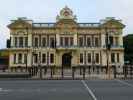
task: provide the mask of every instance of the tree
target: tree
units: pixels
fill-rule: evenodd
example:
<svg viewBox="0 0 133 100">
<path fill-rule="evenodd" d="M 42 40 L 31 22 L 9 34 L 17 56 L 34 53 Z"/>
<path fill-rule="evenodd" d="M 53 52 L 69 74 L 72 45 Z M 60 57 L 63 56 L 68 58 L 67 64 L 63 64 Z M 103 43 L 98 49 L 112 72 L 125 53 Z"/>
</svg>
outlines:
<svg viewBox="0 0 133 100">
<path fill-rule="evenodd" d="M 133 34 L 130 34 L 123 37 L 123 44 L 125 49 L 124 53 L 125 51 L 125 55 L 124 59 L 125 61 L 129 61 L 130 64 L 133 64 Z"/>
</svg>

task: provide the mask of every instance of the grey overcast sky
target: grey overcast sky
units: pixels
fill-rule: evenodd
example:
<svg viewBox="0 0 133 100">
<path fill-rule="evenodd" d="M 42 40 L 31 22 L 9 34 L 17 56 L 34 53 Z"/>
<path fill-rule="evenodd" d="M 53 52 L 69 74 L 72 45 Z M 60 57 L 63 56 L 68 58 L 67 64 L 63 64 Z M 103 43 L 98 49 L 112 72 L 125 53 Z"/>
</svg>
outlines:
<svg viewBox="0 0 133 100">
<path fill-rule="evenodd" d="M 133 33 L 133 27 L 132 29 L 133 23 L 133 0 L 0 0 L 1 1 L 0 4 L 0 49 L 6 47 L 6 39 L 9 38 L 10 35 L 7 26 L 10 22 L 10 20 L 15 19 L 18 17 L 26 17 L 29 19 L 35 20 L 33 21 L 36 22 L 55 22 L 56 15 L 57 15 L 62 8 L 66 5 L 73 10 L 74 14 L 77 15 L 78 21 L 79 22 L 97 22 L 101 19 L 103 19 L 106 17 L 116 17 L 117 19 L 121 19 L 126 26 L 126 27 L 123 34 L 124 35 Z"/>
</svg>

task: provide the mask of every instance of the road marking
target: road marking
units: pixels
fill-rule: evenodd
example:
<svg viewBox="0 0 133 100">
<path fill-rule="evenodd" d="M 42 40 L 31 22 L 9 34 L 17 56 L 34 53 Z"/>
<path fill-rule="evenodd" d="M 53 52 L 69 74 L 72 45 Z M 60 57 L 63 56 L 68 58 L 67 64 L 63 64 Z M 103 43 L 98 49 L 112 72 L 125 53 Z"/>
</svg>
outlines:
<svg viewBox="0 0 133 100">
<path fill-rule="evenodd" d="M 13 90 L 7 89 L 0 88 L 0 92 L 11 92 Z"/>
<path fill-rule="evenodd" d="M 98 100 L 97 99 L 93 92 L 92 91 L 87 85 L 84 80 L 81 80 L 81 81 L 87 90 L 94 100 Z"/>
<path fill-rule="evenodd" d="M 133 88 L 133 85 L 123 81 L 117 79 L 116 81 L 120 82 L 120 83 L 124 84 Z"/>
</svg>

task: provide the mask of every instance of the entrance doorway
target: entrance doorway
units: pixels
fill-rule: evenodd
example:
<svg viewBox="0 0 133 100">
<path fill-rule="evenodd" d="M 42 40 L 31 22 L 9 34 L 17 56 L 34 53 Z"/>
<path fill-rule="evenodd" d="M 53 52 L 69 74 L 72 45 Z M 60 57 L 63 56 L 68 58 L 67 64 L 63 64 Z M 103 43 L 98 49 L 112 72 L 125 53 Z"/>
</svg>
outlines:
<svg viewBox="0 0 133 100">
<path fill-rule="evenodd" d="M 71 53 L 65 53 L 64 55 L 63 53 L 62 60 L 62 66 L 65 67 L 69 67 L 70 69 L 71 65 L 71 61 L 72 57 Z"/>
</svg>

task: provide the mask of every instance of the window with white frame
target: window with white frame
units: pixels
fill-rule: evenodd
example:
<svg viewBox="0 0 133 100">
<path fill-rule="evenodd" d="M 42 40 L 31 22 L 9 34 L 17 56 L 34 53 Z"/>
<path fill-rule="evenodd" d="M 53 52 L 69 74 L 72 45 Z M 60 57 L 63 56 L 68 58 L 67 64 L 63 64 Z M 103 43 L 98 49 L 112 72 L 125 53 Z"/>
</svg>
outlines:
<svg viewBox="0 0 133 100">
<path fill-rule="evenodd" d="M 34 46 L 37 47 L 38 47 L 39 43 L 39 41 L 38 37 L 35 37 L 34 40 Z"/>
<path fill-rule="evenodd" d="M 79 37 L 78 41 L 79 39 L 79 46 L 82 46 L 80 47 L 84 46 L 84 38 L 83 37 Z"/>
<path fill-rule="evenodd" d="M 73 37 L 70 37 L 70 46 L 73 46 Z"/>
<path fill-rule="evenodd" d="M 46 40 L 46 37 L 43 37 L 42 40 L 42 47 L 46 47 L 46 42 L 47 44 Z"/>
<path fill-rule="evenodd" d="M 42 56 L 42 63 L 46 63 L 46 53 L 43 53 Z"/>
<path fill-rule="evenodd" d="M 50 37 L 50 41 L 49 44 L 50 42 L 50 47 L 54 48 L 55 46 L 55 38 L 54 37 Z"/>
<path fill-rule="evenodd" d="M 88 53 L 87 55 L 87 59 L 88 63 L 91 63 L 92 62 L 91 53 Z"/>
<path fill-rule="evenodd" d="M 38 54 L 34 54 L 34 62 L 35 64 L 38 63 Z"/>
<path fill-rule="evenodd" d="M 14 37 L 14 46 L 17 47 L 18 42 L 18 38 L 16 37 Z"/>
<path fill-rule="evenodd" d="M 115 63 L 115 53 L 111 53 L 111 62 L 114 63 Z"/>
<path fill-rule="evenodd" d="M 50 53 L 50 64 L 53 64 L 54 62 L 54 54 L 52 53 Z"/>
<path fill-rule="evenodd" d="M 26 65 L 27 61 L 27 54 L 24 54 L 24 62 Z"/>
<path fill-rule="evenodd" d="M 60 45 L 63 46 L 63 37 L 60 37 Z"/>
<path fill-rule="evenodd" d="M 119 63 L 120 62 L 119 53 L 115 54 L 117 55 L 117 63 Z"/>
<path fill-rule="evenodd" d="M 91 47 L 91 37 L 87 37 L 87 47 Z"/>
<path fill-rule="evenodd" d="M 23 38 L 23 37 L 19 37 L 19 47 L 23 47 L 23 41 L 24 43 Z"/>
<path fill-rule="evenodd" d="M 95 47 L 98 47 L 99 45 L 99 38 L 97 37 L 94 38 Z"/>
<path fill-rule="evenodd" d="M 82 53 L 80 53 L 80 64 L 83 64 L 84 62 L 84 54 Z"/>
<path fill-rule="evenodd" d="M 99 63 L 99 53 L 95 53 L 95 62 L 98 63 Z"/>
<path fill-rule="evenodd" d="M 18 63 L 21 64 L 22 64 L 22 54 L 20 52 L 18 55 Z"/>
<path fill-rule="evenodd" d="M 15 65 L 16 63 L 16 54 L 13 55 L 14 60 L 13 61 Z"/>
<path fill-rule="evenodd" d="M 25 37 L 25 47 L 29 46 L 28 45 L 28 37 Z"/>
</svg>

